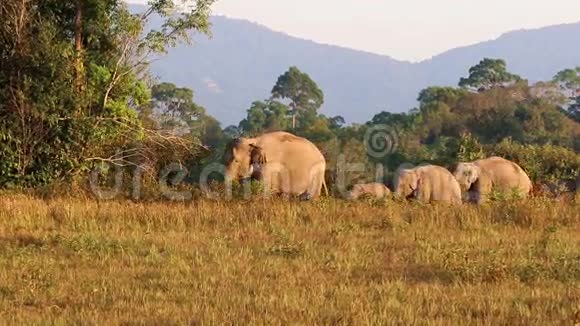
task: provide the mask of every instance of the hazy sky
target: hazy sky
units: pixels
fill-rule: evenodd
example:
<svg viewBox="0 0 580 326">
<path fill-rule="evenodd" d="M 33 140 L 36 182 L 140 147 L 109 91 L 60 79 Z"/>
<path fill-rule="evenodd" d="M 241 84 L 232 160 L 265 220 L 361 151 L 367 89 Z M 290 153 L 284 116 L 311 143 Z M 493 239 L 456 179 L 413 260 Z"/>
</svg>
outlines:
<svg viewBox="0 0 580 326">
<path fill-rule="evenodd" d="M 323 43 L 339 45 L 391 56 L 398 59 L 416 61 L 428 58 L 449 49 L 495 38 L 507 31 L 580 21 L 580 0 L 382 0 L 218 0 L 213 9 L 213 13 L 254 21 L 278 31 Z M 145 3 L 147 0 L 130 0 L 128 1 Z"/>
</svg>

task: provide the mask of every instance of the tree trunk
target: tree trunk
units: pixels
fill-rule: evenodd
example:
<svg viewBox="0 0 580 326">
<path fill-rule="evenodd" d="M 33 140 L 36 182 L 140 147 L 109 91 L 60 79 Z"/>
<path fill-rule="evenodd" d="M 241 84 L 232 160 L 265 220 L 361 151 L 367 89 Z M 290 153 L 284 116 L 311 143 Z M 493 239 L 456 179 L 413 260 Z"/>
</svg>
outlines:
<svg viewBox="0 0 580 326">
<path fill-rule="evenodd" d="M 292 129 L 295 130 L 296 128 L 296 110 L 293 110 L 292 115 Z"/>
<path fill-rule="evenodd" d="M 83 8 L 82 0 L 77 0 L 76 5 L 74 23 L 74 36 L 76 56 L 75 68 L 76 80 L 76 86 L 78 91 L 81 92 L 83 89 L 84 82 L 83 78 L 84 72 L 84 67 L 82 57 L 82 30 Z"/>
</svg>

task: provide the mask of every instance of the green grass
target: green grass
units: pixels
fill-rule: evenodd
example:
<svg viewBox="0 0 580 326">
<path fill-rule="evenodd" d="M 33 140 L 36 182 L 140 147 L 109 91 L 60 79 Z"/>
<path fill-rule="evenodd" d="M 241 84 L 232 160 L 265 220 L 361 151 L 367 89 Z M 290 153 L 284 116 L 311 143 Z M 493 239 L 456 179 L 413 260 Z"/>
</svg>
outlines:
<svg viewBox="0 0 580 326">
<path fill-rule="evenodd" d="M 572 324 L 580 322 L 580 205 L 539 199 L 522 202 L 499 202 L 480 207 L 467 205 L 459 208 L 394 202 L 348 202 L 326 199 L 312 203 L 261 200 L 226 202 L 196 201 L 185 204 L 163 203 L 101 202 L 72 199 L 42 200 L 24 196 L 0 196 L 0 323 L 83 324 L 339 324 L 527 324 Z"/>
</svg>

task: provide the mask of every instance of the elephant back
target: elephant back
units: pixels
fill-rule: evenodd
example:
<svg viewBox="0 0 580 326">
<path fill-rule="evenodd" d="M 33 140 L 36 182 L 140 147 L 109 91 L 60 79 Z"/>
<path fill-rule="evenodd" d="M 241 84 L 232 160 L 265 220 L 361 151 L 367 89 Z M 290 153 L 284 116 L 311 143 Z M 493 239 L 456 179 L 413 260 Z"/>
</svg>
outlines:
<svg viewBox="0 0 580 326">
<path fill-rule="evenodd" d="M 527 194 L 532 189 L 532 183 L 525 171 L 516 163 L 500 157 L 490 157 L 490 158 L 479 160 L 474 162 L 481 170 L 482 175 L 489 179 L 493 187 L 499 190 L 505 191 L 509 191 L 516 188 Z"/>
<path fill-rule="evenodd" d="M 257 145 L 262 148 L 265 153 L 268 162 L 275 162 L 291 166 L 297 165 L 301 166 L 303 163 L 314 164 L 326 161 L 318 148 L 313 143 L 306 139 L 286 132 L 272 132 L 257 138 Z"/>
</svg>

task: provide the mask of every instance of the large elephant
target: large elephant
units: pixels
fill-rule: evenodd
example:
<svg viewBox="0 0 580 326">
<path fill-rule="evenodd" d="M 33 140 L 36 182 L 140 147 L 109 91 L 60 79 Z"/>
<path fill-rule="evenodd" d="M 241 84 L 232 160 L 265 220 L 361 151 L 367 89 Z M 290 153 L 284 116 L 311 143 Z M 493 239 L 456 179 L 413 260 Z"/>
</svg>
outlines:
<svg viewBox="0 0 580 326">
<path fill-rule="evenodd" d="M 266 193 L 271 194 L 282 194 L 299 196 L 304 199 L 320 197 L 322 185 L 326 190 L 325 178 L 326 162 L 323 155 L 315 145 L 306 139 L 284 132 L 270 132 L 255 138 L 239 138 L 232 141 L 227 148 L 224 156 L 226 168 L 225 175 L 227 181 L 246 179 L 252 177 L 263 182 Z"/>
<path fill-rule="evenodd" d="M 396 175 L 393 183 L 396 197 L 407 198 L 412 197 L 426 203 L 433 202 L 448 202 L 454 204 L 461 204 L 461 190 L 459 185 L 451 173 L 446 169 L 442 167 L 434 165 L 425 165 L 410 169 L 400 169 Z"/>
<path fill-rule="evenodd" d="M 382 199 L 387 197 L 391 195 L 391 190 L 381 183 L 366 183 L 364 184 L 358 184 L 354 185 L 351 191 L 346 195 L 346 199 L 355 200 L 363 196 L 367 196 L 376 199 Z"/>
<path fill-rule="evenodd" d="M 518 164 L 500 157 L 492 157 L 471 162 L 458 164 L 454 172 L 454 176 L 464 191 L 469 192 L 472 200 L 479 204 L 485 202 L 490 193 L 494 190 L 510 194 L 516 192 L 523 197 L 527 197 L 532 189 L 532 182 L 526 173 Z"/>
</svg>

